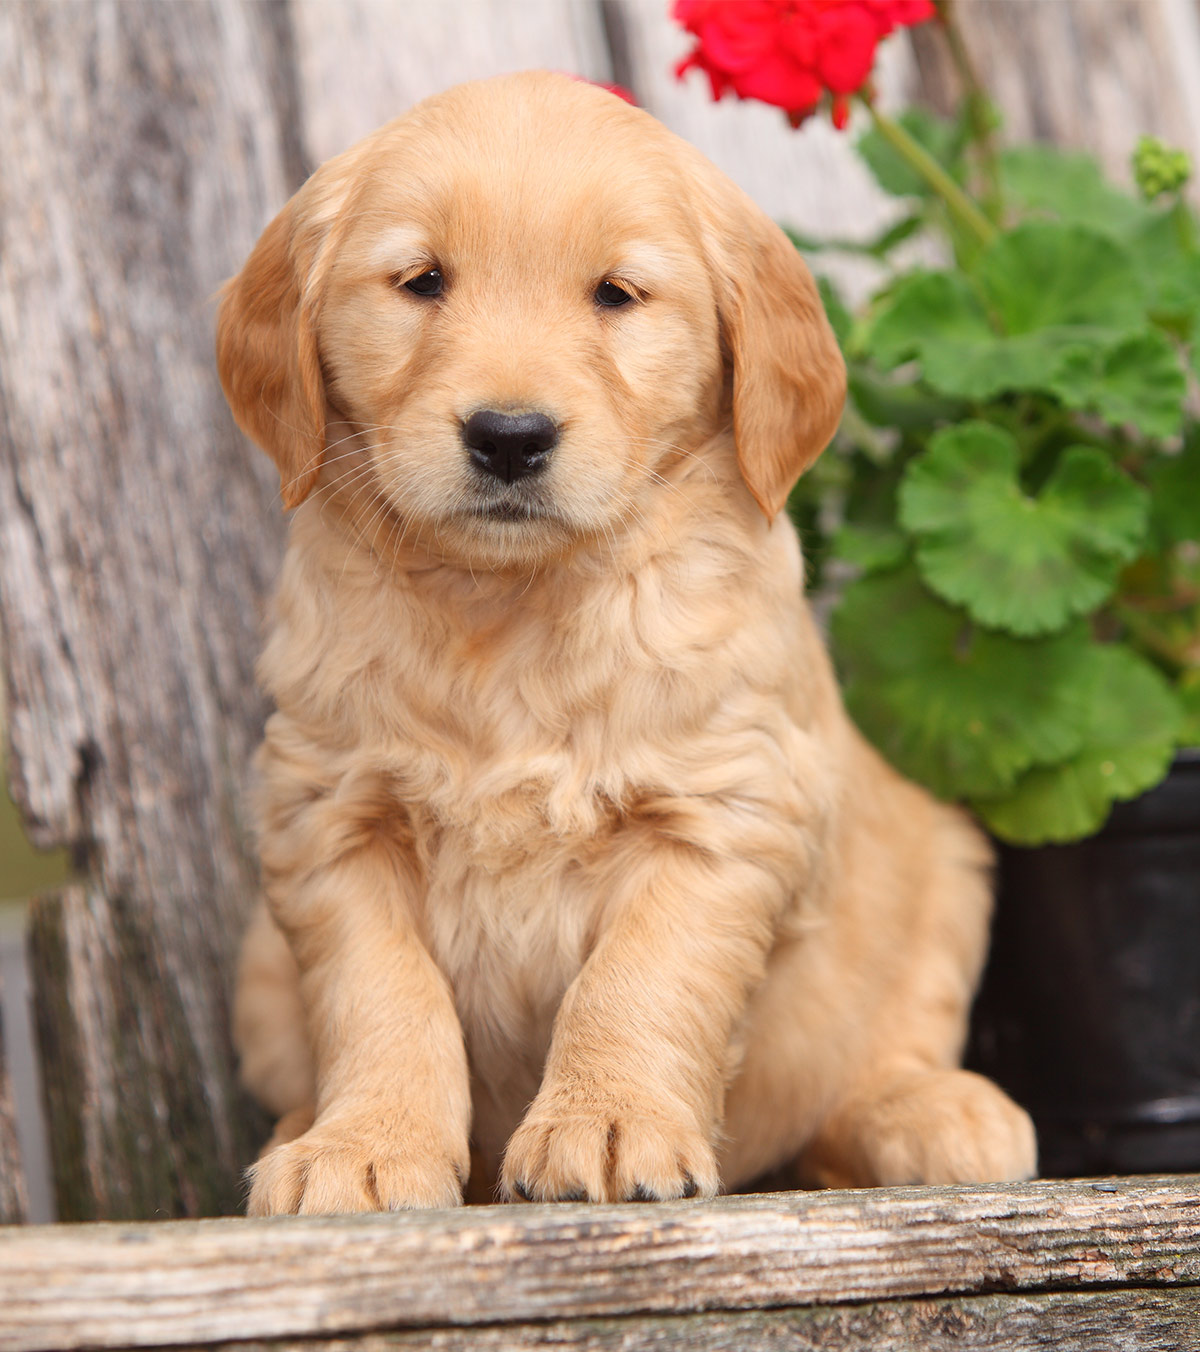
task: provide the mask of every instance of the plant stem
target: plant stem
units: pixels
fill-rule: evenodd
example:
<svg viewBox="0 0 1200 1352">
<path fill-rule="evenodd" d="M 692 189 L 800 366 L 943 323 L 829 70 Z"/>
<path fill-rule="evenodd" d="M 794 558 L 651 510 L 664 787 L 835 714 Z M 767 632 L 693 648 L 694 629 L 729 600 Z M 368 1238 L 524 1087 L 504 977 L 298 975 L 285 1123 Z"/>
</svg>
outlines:
<svg viewBox="0 0 1200 1352">
<path fill-rule="evenodd" d="M 963 38 L 957 19 L 957 0 L 935 0 L 953 63 L 961 83 L 968 121 L 983 177 L 983 209 L 991 220 L 998 223 L 1003 219 L 1004 205 L 1000 186 L 991 104 Z"/>
<path fill-rule="evenodd" d="M 995 227 L 976 204 L 925 149 L 898 123 L 880 114 L 869 101 L 863 99 L 877 130 L 887 142 L 945 203 L 953 218 L 983 245 L 989 243 L 996 233 Z"/>
</svg>

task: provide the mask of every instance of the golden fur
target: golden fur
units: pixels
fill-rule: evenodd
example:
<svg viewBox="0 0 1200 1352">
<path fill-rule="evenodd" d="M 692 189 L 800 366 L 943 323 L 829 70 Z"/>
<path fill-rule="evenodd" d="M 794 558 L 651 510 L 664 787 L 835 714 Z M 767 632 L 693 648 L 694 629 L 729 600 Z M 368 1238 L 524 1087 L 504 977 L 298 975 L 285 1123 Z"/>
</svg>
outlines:
<svg viewBox="0 0 1200 1352">
<path fill-rule="evenodd" d="M 261 753 L 260 841 L 266 904 L 246 938 L 235 1016 L 246 1082 L 283 1121 L 252 1174 L 251 1213 L 320 1212 L 457 1204 L 474 1163 L 473 1196 L 610 1199 L 708 1195 L 785 1165 L 815 1184 L 1012 1179 L 1035 1169 L 1029 1118 L 987 1081 L 956 1068 L 986 943 L 989 849 L 966 818 L 897 776 L 845 718 L 828 658 L 802 599 L 801 551 L 782 507 L 792 484 L 834 433 L 844 395 L 844 370 L 810 275 L 782 234 L 719 171 L 639 109 L 566 77 L 533 73 L 459 87 L 425 103 L 318 170 L 269 227 L 221 303 L 218 344 L 222 381 L 241 426 L 275 458 L 294 518 L 261 678 L 277 704 Z M 473 468 L 459 434 L 478 409 L 545 412 L 562 431 L 543 474 L 502 487 Z M 403 284 L 437 266 L 445 294 L 416 297 Z M 593 296 L 607 280 L 636 298 L 608 311 Z"/>
</svg>

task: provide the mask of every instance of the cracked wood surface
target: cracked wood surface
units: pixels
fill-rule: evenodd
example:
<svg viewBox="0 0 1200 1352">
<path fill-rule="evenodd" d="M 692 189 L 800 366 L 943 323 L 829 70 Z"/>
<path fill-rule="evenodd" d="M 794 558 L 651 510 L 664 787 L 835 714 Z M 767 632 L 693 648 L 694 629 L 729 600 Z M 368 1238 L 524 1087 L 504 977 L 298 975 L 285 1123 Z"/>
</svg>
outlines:
<svg viewBox="0 0 1200 1352">
<path fill-rule="evenodd" d="M 675 1316 L 644 1316 L 370 1334 L 349 1338 L 239 1343 L 235 1352 L 459 1352 L 544 1352 L 545 1348 L 574 1352 L 686 1352 L 840 1352 L 868 1348 L 873 1352 L 1086 1352 L 1184 1352 L 1197 1346 L 1200 1326 L 1200 1287 L 1125 1290 L 893 1300 L 850 1305 Z M 235 1351 L 233 1346 L 208 1344 L 203 1352 Z M 198 1344 L 185 1352 L 202 1352 Z"/>
<path fill-rule="evenodd" d="M 0 1225 L 14 1224 L 25 1219 L 27 1207 L 25 1176 L 17 1138 L 12 1085 L 4 1053 L 2 1001 L 0 999 Z M 0 969 L 0 994 L 2 994 L 3 973 Z"/>
<path fill-rule="evenodd" d="M 1200 1175 L 1173 1178 L 781 1194 L 655 1205 L 490 1207 L 359 1217 L 22 1228 L 0 1231 L 0 1348 L 20 1352 L 364 1334 L 378 1330 L 765 1308 L 1045 1289 L 1179 1288 L 1180 1302 L 1200 1281 Z"/>
</svg>

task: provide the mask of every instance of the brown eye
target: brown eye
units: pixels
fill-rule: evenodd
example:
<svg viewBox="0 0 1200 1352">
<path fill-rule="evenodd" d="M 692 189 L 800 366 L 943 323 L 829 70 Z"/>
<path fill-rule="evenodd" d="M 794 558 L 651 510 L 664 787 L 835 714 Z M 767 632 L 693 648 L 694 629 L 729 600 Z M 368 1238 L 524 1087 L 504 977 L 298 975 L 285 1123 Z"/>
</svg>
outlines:
<svg viewBox="0 0 1200 1352">
<path fill-rule="evenodd" d="M 430 297 L 440 295 L 443 290 L 443 277 L 439 269 L 434 268 L 405 282 L 404 287 L 414 294 L 424 297 Z"/>
<path fill-rule="evenodd" d="M 612 281 L 604 281 L 597 288 L 594 294 L 594 299 L 599 305 L 607 307 L 618 307 L 626 304 L 633 299 L 631 294 Z"/>
</svg>

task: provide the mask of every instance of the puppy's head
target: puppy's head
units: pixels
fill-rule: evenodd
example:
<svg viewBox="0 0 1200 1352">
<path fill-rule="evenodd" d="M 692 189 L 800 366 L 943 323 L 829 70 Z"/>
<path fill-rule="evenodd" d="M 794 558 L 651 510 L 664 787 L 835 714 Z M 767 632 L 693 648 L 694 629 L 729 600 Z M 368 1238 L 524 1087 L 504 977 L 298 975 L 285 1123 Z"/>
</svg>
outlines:
<svg viewBox="0 0 1200 1352">
<path fill-rule="evenodd" d="M 267 228 L 243 270 L 225 289 L 218 325 L 218 363 L 227 397 L 242 428 L 276 459 L 288 507 L 301 503 L 318 484 L 354 511 L 384 518 L 448 556 L 494 564 L 536 562 L 641 518 L 643 498 L 676 462 L 731 421 L 740 477 L 768 518 L 779 511 L 795 478 L 820 453 L 836 427 L 844 391 L 844 369 L 810 275 L 782 233 L 719 171 L 648 115 L 599 89 L 551 74 L 529 73 L 459 87 L 428 101 L 319 169 Z"/>
</svg>

